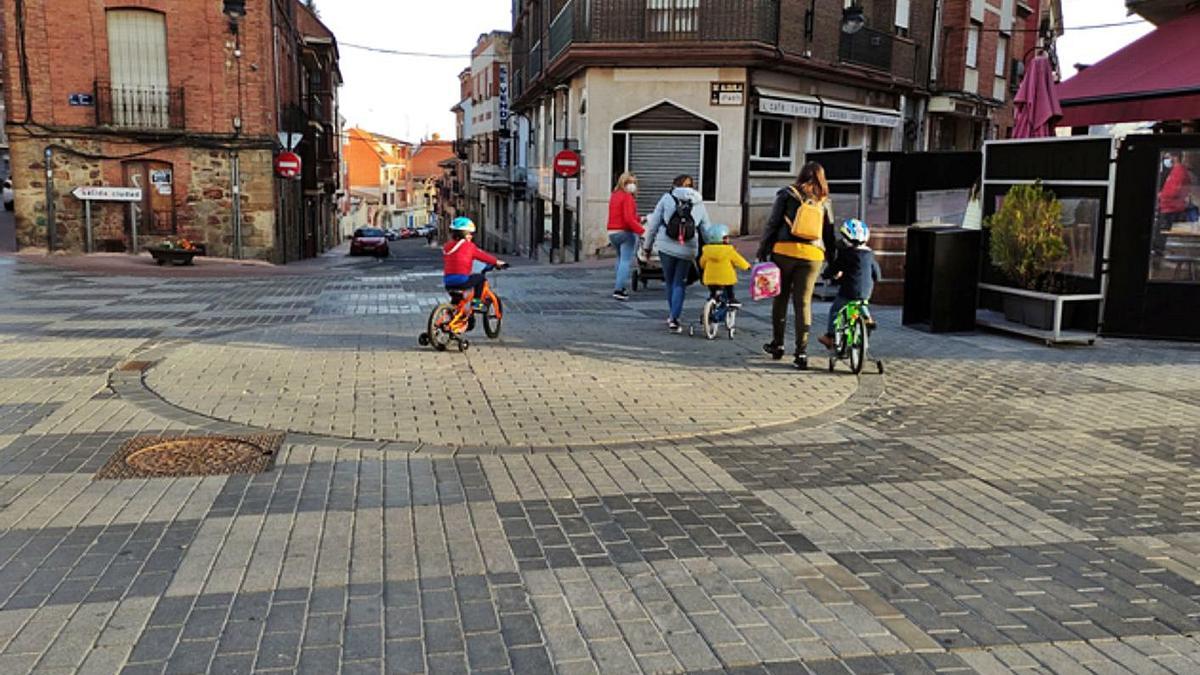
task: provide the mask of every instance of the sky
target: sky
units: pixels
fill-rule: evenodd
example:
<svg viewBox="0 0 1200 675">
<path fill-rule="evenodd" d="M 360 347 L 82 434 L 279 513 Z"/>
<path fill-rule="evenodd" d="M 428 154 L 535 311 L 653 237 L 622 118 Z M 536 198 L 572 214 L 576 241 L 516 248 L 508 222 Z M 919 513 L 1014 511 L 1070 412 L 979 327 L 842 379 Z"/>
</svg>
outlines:
<svg viewBox="0 0 1200 675">
<path fill-rule="evenodd" d="M 406 57 L 367 52 L 341 44 L 340 65 L 345 82 L 340 92 L 340 107 L 348 127 L 357 125 L 368 130 L 415 142 L 438 132 L 444 138 L 454 137 L 454 117 L 449 109 L 458 102 L 459 90 L 457 74 L 470 65 L 469 54 L 481 33 L 511 29 L 511 0 L 315 0 L 322 19 L 341 42 L 395 50 L 462 55 L 454 59 Z"/>
<path fill-rule="evenodd" d="M 1075 64 L 1092 65 L 1152 30 L 1153 26 L 1135 15 L 1131 16 L 1126 12 L 1124 0 L 1062 0 L 1065 27 L 1139 21 L 1138 25 L 1076 31 L 1068 30 L 1058 41 L 1057 47 L 1063 78 L 1067 79 L 1076 73 Z"/>
<path fill-rule="evenodd" d="M 341 68 L 346 82 L 340 93 L 341 109 L 349 126 L 356 126 L 406 140 L 417 141 L 438 132 L 444 138 L 454 137 L 454 116 L 448 111 L 458 100 L 458 73 L 469 64 L 469 53 L 481 33 L 511 29 L 511 0 L 317 0 L 318 11 L 341 42 Z M 1068 32 L 1059 41 L 1058 48 L 1064 79 L 1074 74 L 1076 63 L 1092 64 L 1151 30 L 1150 24 Z M 1123 0 L 1062 0 L 1066 27 L 1136 21 L 1126 13 Z M 352 48 L 349 43 L 394 50 L 461 55 L 461 58 L 441 59 L 378 54 Z"/>
</svg>

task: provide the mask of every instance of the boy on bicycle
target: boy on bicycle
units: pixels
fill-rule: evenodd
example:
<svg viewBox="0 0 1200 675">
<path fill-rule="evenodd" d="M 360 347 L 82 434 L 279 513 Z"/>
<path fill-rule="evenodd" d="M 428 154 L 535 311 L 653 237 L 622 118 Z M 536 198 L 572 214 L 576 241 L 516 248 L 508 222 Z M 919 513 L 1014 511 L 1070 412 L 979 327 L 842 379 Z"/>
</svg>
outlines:
<svg viewBox="0 0 1200 675">
<path fill-rule="evenodd" d="M 704 229 L 703 233 L 705 242 L 699 262 L 700 267 L 703 271 L 702 282 L 710 289 L 710 299 L 716 299 L 723 291 L 730 307 L 741 308 L 741 303 L 736 300 L 734 290 L 738 279 L 736 269 L 748 270 L 751 266 L 730 243 L 729 228 L 724 225 L 717 224 Z"/>
<path fill-rule="evenodd" d="M 443 279 L 444 285 L 449 292 L 470 288 L 474 289 L 475 303 L 479 303 L 486 277 L 483 273 L 473 273 L 473 265 L 475 261 L 502 269 L 508 266 L 505 262 L 498 259 L 475 246 L 473 242 L 473 235 L 477 227 L 468 217 L 457 217 L 450 226 L 451 241 L 447 242 L 443 251 L 444 262 Z"/>
<path fill-rule="evenodd" d="M 825 270 L 823 276 L 838 283 L 839 291 L 830 309 L 826 334 L 818 338 L 819 342 L 828 349 L 834 349 L 835 318 L 845 306 L 854 301 L 867 301 L 871 297 L 874 285 L 881 277 L 881 271 L 873 252 L 867 245 L 870 235 L 868 225 L 857 219 L 848 219 L 838 229 L 838 250 L 835 257 Z M 873 329 L 875 324 L 864 306 L 864 312 L 868 329 Z"/>
</svg>

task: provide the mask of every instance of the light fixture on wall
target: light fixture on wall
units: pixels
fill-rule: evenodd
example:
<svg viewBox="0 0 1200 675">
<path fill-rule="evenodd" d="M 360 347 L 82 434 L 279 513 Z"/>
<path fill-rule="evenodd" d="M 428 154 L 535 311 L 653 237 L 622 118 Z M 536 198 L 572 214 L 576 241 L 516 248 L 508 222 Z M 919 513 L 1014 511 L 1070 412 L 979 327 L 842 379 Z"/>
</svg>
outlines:
<svg viewBox="0 0 1200 675">
<path fill-rule="evenodd" d="M 224 0 L 223 5 L 223 13 L 230 19 L 230 31 L 237 34 L 239 21 L 246 15 L 246 11 L 245 0 Z"/>
<path fill-rule="evenodd" d="M 866 20 L 862 6 L 856 1 L 844 8 L 841 26 L 841 31 L 846 34 L 855 34 L 861 31 L 865 26 Z"/>
</svg>

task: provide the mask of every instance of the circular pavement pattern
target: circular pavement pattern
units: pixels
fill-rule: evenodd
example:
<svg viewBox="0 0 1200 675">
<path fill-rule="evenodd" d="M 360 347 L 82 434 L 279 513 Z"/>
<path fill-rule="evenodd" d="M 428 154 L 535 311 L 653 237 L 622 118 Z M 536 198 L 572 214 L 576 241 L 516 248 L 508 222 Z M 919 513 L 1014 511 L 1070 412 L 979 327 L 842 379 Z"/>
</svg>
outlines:
<svg viewBox="0 0 1200 675">
<path fill-rule="evenodd" d="M 758 351 L 755 336 L 713 340 L 668 334 L 650 320 L 522 318 L 506 326 L 502 340 L 487 340 L 477 326 L 468 353 L 438 352 L 418 346 L 412 331 L 401 331 L 395 320 L 360 318 L 320 321 L 249 330 L 189 344 L 170 352 L 147 374 L 146 383 L 158 395 L 178 407 L 222 420 L 274 430 L 369 440 L 409 442 L 452 447 L 564 447 L 680 439 L 787 424 L 828 411 L 846 400 L 857 388 L 857 379 L 847 373 L 796 372 L 787 361 L 772 363 Z"/>
</svg>

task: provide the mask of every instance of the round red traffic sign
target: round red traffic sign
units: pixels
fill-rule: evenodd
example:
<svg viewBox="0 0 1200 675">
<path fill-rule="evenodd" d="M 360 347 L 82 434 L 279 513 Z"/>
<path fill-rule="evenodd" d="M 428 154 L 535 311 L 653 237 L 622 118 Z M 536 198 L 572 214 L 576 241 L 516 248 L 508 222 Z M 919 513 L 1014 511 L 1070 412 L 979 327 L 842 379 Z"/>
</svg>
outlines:
<svg viewBox="0 0 1200 675">
<path fill-rule="evenodd" d="M 579 155 L 575 151 L 567 149 L 560 152 L 555 156 L 553 166 L 556 175 L 563 177 L 573 177 L 580 173 L 581 167 L 581 160 Z"/>
<path fill-rule="evenodd" d="M 300 176 L 302 166 L 300 156 L 289 151 L 280 152 L 275 161 L 275 167 L 277 174 L 281 177 L 290 179 Z"/>
</svg>

